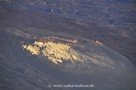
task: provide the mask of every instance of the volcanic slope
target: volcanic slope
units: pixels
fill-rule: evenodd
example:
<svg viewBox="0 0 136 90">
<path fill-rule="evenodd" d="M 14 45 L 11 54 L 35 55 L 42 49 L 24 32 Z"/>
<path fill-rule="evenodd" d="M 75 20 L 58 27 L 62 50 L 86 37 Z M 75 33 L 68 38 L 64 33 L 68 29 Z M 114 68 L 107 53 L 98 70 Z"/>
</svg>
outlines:
<svg viewBox="0 0 136 90">
<path fill-rule="evenodd" d="M 66 58 L 58 58 L 62 60 L 62 61 L 57 63 L 57 64 L 53 62 L 54 59 L 41 54 L 34 55 L 30 53 L 31 52 L 26 50 L 21 46 L 24 45 L 33 45 L 33 47 L 36 40 L 38 42 L 39 38 L 30 34 L 26 33 L 22 31 L 18 32 L 18 30 L 14 30 L 10 33 L 9 29 L 4 31 L 0 31 L 0 42 L 1 42 L 0 46 L 0 50 L 1 54 L 0 53 L 1 61 L 1 82 L 0 87 L 3 88 L 12 90 L 21 89 L 19 90 L 24 90 L 24 89 L 28 90 L 33 88 L 35 90 L 49 89 L 48 85 L 51 84 L 91 84 L 95 85 L 94 89 L 109 89 L 113 90 L 117 89 L 118 90 L 123 89 L 125 90 L 130 89 L 134 90 L 135 88 L 136 72 L 135 67 L 128 59 L 105 46 L 97 42 L 90 42 L 86 41 L 86 43 L 74 43 L 65 41 L 64 43 L 63 41 L 56 39 L 57 42 L 47 41 L 44 43 L 51 44 L 52 43 L 56 45 L 60 45 L 61 44 L 70 46 L 69 48 L 73 50 L 74 51 L 73 55 L 76 54 L 78 58 L 71 60 L 69 59 L 73 59 L 69 57 L 67 61 Z M 50 37 L 49 32 L 46 36 L 47 30 L 43 38 Z M 67 37 L 62 34 L 61 38 L 67 38 L 68 41 L 71 37 Z M 79 90 L 79 89 L 83 90 L 85 88 L 74 88 Z M 72 37 L 78 40 L 80 38 L 76 37 Z M 56 33 L 56 37 L 60 38 Z M 61 88 L 61 89 L 65 89 L 70 89 L 68 88 Z M 58 88 L 54 88 L 54 90 L 58 89 L 61 90 Z M 55 33 L 53 34 L 51 33 L 52 37 Z M 29 31 L 28 29 L 27 32 Z M 43 49 L 46 50 L 48 49 Z"/>
<path fill-rule="evenodd" d="M 5 12 L 0 15 L 4 18 L 1 19 L 0 26 L 0 70 L 1 68 L 0 76 L 0 88 L 7 90 L 31 90 L 29 89 L 38 90 L 51 90 L 49 89 L 58 90 L 56 89 L 69 90 L 83 90 L 92 88 L 61 88 L 53 87 L 51 88 L 47 85 L 62 85 L 73 84 L 71 85 L 80 84 L 87 85 L 94 84 L 93 90 L 98 90 L 102 89 L 103 90 L 135 90 L 136 88 L 135 83 L 136 85 L 136 67 L 130 61 L 130 60 L 118 53 L 112 50 L 98 41 L 94 39 L 92 40 L 82 37 L 82 29 L 78 27 L 69 25 L 63 23 L 64 18 L 53 15 L 47 14 L 45 15 L 48 16 L 43 18 L 41 13 L 41 17 L 39 17 L 39 14 L 33 14 L 26 12 L 21 11 L 21 12 L 8 13 L 4 11 Z M 56 49 L 55 47 L 51 49 L 52 45 L 61 46 L 65 46 L 64 51 L 69 58 L 63 58 L 61 51 L 61 57 L 58 58 L 58 55 L 56 55 Z M 39 52 L 33 55 L 30 49 L 26 49 L 30 44 L 33 48 L 35 45 L 39 48 Z M 45 47 L 38 46 L 35 42 L 41 42 L 45 44 Z M 50 49 L 54 52 L 52 54 L 48 53 L 48 49 Z M 68 56 L 72 53 L 72 54 L 78 58 L 70 58 L 74 56 Z M 36 18 L 39 18 L 38 22 Z M 56 38 L 50 38 L 54 36 Z M 68 19 L 68 21 L 73 22 Z M 24 44 L 26 46 L 23 48 Z"/>
</svg>

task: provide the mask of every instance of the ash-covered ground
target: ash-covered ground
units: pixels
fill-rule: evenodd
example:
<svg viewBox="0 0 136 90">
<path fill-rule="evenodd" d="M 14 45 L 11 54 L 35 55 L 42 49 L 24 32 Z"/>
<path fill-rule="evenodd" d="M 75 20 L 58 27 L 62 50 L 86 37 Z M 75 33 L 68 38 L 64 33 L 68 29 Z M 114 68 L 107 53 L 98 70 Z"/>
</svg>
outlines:
<svg viewBox="0 0 136 90">
<path fill-rule="evenodd" d="M 136 48 L 135 49 L 136 41 L 135 37 L 136 21 L 136 13 L 135 0 L 69 0 L 21 0 L 23 1 L 15 0 L 2 0 L 0 3 L 0 71 L 0 89 L 3 90 L 31 90 L 29 89 L 38 90 L 88 90 L 92 89 L 97 90 L 135 90 L 136 88 Z M 51 42 L 54 46 L 53 50 L 48 46 L 49 49 L 51 49 L 52 53 L 46 51 L 47 46 L 44 46 L 45 54 L 39 53 L 36 55 L 31 54 L 30 50 L 28 51 L 23 48 L 22 49 L 22 45 L 30 45 L 35 46 L 32 44 L 36 41 L 40 41 L 45 43 L 45 45 Z M 92 85 L 92 87 L 79 87 L 61 87 L 61 85 L 69 85 L 67 84 L 76 85 Z M 65 46 L 67 43 L 72 52 L 64 48 L 60 48 L 59 45 Z M 53 63 L 53 60 L 59 61 L 57 64 Z M 60 85 L 60 87 L 56 87 L 51 85 Z M 54 37 L 56 38 L 49 39 L 49 37 Z M 76 59 L 73 58 L 75 53 Z M 62 49 L 59 52 L 58 49 Z M 36 51 L 32 48 L 31 50 Z M 62 54 L 63 51 L 65 55 Z"/>
</svg>

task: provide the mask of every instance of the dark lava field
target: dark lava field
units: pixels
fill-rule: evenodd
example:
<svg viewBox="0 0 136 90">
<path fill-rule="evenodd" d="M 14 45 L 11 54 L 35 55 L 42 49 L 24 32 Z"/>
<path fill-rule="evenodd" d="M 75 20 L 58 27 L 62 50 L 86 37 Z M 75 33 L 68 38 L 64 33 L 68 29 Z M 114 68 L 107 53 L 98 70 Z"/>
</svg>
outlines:
<svg viewBox="0 0 136 90">
<path fill-rule="evenodd" d="M 0 0 L 0 90 L 136 90 L 136 0 Z M 40 44 L 34 46 L 35 41 L 40 42 Z M 45 44 L 44 48 L 39 45 Z M 23 45 L 26 48 L 22 48 Z M 58 63 L 54 63 L 55 60 Z"/>
</svg>

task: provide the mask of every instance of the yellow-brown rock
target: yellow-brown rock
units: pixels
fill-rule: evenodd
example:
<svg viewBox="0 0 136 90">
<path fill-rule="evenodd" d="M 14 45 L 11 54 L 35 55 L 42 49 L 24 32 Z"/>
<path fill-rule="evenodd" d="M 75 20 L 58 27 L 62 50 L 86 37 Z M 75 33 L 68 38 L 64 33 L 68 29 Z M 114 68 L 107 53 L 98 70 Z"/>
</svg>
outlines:
<svg viewBox="0 0 136 90">
<path fill-rule="evenodd" d="M 35 55 L 39 55 L 41 54 L 49 58 L 49 60 L 50 60 L 54 63 L 56 64 L 61 63 L 65 60 L 69 60 L 73 62 L 80 60 L 78 53 L 79 52 L 77 52 L 72 48 L 68 45 L 64 43 L 58 43 L 49 41 L 45 43 L 37 41 L 35 41 L 33 45 L 23 45 L 23 48 L 30 52 L 31 52 L 31 54 Z"/>
</svg>

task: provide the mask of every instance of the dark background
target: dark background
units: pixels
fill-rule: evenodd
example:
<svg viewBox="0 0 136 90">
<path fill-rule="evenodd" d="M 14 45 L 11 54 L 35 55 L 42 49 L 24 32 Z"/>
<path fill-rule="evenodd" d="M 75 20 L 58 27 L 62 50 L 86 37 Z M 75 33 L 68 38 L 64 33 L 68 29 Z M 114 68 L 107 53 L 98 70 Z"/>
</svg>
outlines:
<svg viewBox="0 0 136 90">
<path fill-rule="evenodd" d="M 61 84 L 66 83 L 80 84 L 81 82 L 85 84 L 91 83 L 97 86 L 91 89 L 100 90 L 136 90 L 136 53 L 136 1 L 134 0 L 0 0 L 0 90 L 52 90 L 50 89 L 57 90 L 63 89 L 63 88 L 50 88 L 46 86 L 49 84 Z M 22 44 L 19 42 L 25 42 L 32 43 L 34 40 L 28 35 L 40 37 L 44 37 L 49 31 L 54 32 L 54 34 L 64 35 L 69 36 L 79 36 L 86 39 L 91 40 L 98 40 L 104 44 L 104 48 L 98 48 L 94 47 L 93 49 L 97 51 L 103 51 L 107 56 L 111 56 L 113 62 L 115 62 L 115 69 L 103 68 L 101 66 L 90 63 L 72 65 L 68 63 L 66 63 L 61 67 L 56 66 L 47 60 L 46 61 L 40 57 L 32 56 L 20 47 Z M 89 52 L 89 49 L 85 49 L 84 53 Z M 71 90 L 76 90 L 73 87 Z M 85 88 L 79 88 L 82 90 Z M 70 88 L 65 88 L 64 89 L 69 89 Z M 78 90 L 80 89 L 76 88 Z"/>
</svg>

